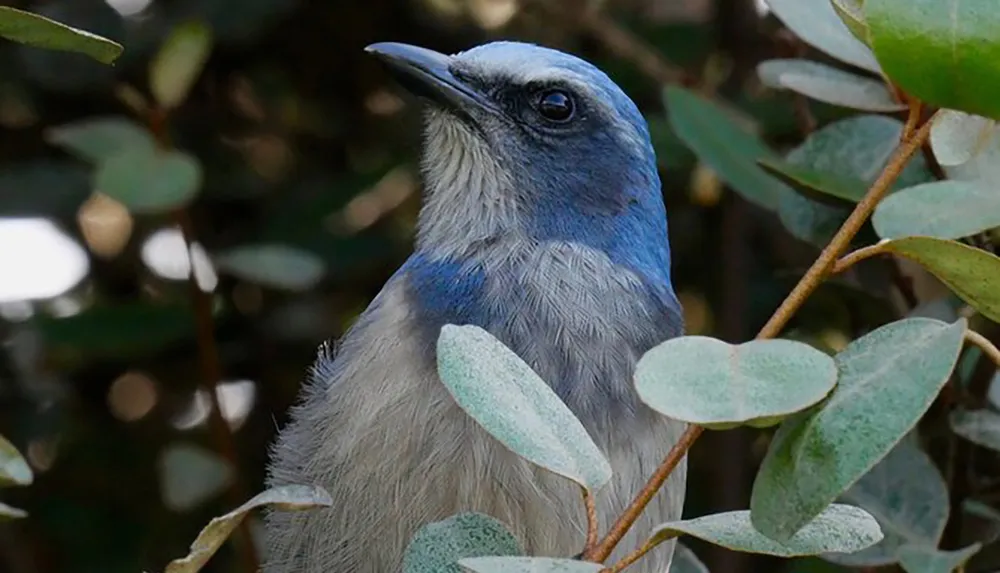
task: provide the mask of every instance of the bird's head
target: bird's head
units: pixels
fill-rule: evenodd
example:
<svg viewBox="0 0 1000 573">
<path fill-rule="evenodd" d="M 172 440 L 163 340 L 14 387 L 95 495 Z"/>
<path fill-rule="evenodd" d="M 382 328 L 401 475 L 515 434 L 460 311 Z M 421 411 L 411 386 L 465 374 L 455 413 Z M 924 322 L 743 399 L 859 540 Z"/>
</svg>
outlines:
<svg viewBox="0 0 1000 573">
<path fill-rule="evenodd" d="M 655 158 L 645 120 L 631 99 L 602 71 L 578 57 L 539 46 L 507 41 L 486 44 L 452 56 L 415 46 L 382 42 L 367 49 L 382 60 L 407 89 L 429 101 L 423 165 L 427 191 L 417 247 L 454 252 L 500 237 L 521 234 L 531 240 L 568 240 L 605 250 L 637 248 L 654 253 L 666 248 L 666 222 Z"/>
</svg>

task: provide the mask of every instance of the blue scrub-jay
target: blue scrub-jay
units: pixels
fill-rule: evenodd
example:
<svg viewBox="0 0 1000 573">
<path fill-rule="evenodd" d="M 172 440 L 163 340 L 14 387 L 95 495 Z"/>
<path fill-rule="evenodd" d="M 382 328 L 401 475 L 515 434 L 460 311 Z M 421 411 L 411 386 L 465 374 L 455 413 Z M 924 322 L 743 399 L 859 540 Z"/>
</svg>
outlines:
<svg viewBox="0 0 1000 573">
<path fill-rule="evenodd" d="M 607 528 L 678 440 L 684 424 L 658 416 L 636 399 L 632 377 L 637 359 L 651 347 L 683 332 L 681 309 L 670 282 L 667 224 L 656 162 L 646 123 L 635 105 L 604 73 L 585 61 L 559 51 L 516 42 L 494 42 L 451 56 L 405 44 L 381 43 L 368 47 L 408 89 L 428 100 L 423 167 L 425 194 L 414 251 L 335 348 L 322 348 L 300 400 L 274 448 L 268 484 L 306 483 L 322 485 L 333 495 L 333 507 L 323 510 L 268 515 L 268 573 L 397 573 L 406 544 L 420 526 L 462 511 L 482 511 L 508 524 L 530 555 L 570 557 L 579 553 L 585 540 L 586 520 L 578 486 L 518 458 L 489 435 L 458 407 L 436 374 L 435 345 L 444 323 L 473 324 L 485 328 L 531 365 L 577 415 L 611 462 L 615 476 L 596 497 L 602 527 Z M 680 518 L 687 468 L 680 466 L 612 557 L 634 550 L 655 523 Z M 670 544 L 634 566 L 636 572 L 666 572 L 672 552 Z"/>
</svg>

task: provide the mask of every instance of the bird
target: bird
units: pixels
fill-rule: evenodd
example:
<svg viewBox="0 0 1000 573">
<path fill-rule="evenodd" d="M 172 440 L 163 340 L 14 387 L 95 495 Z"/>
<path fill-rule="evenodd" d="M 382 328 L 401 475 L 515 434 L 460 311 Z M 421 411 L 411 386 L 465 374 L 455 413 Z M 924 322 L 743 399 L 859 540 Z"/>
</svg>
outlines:
<svg viewBox="0 0 1000 573">
<path fill-rule="evenodd" d="M 573 558 L 584 549 L 588 524 L 579 486 L 520 458 L 490 435 L 458 406 L 436 374 L 436 341 L 444 324 L 478 325 L 508 347 L 537 372 L 578 418 L 612 465 L 613 478 L 594 495 L 599 521 L 605 529 L 621 514 L 682 435 L 684 423 L 657 414 L 639 400 L 632 381 L 637 360 L 649 349 L 684 332 L 683 312 L 672 284 L 666 210 L 648 124 L 634 102 L 599 68 L 581 57 L 549 47 L 512 40 L 496 40 L 451 55 L 409 44 L 382 41 L 365 48 L 404 88 L 419 98 L 424 116 L 420 169 L 423 190 L 412 252 L 337 343 L 322 344 L 288 419 L 270 448 L 266 485 L 313 484 L 328 490 L 333 506 L 302 512 L 271 511 L 266 518 L 266 573 L 396 573 L 409 542 L 419 527 L 461 512 L 481 512 L 504 522 L 530 556 Z M 641 545 L 656 524 L 681 518 L 687 467 L 681 463 L 610 557 L 615 561 Z M 629 569 L 642 573 L 662 573 L 668 570 L 674 545 L 669 541 Z"/>
</svg>

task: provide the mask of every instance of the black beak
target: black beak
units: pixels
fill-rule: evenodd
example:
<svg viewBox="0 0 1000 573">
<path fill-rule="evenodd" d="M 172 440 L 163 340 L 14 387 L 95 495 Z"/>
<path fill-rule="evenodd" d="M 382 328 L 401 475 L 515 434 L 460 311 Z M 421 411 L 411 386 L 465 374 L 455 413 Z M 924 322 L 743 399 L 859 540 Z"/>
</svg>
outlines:
<svg viewBox="0 0 1000 573">
<path fill-rule="evenodd" d="M 432 50 L 401 43 L 383 42 L 370 45 L 364 49 L 379 58 L 388 68 L 399 83 L 414 95 L 424 98 L 461 116 L 465 119 L 475 121 L 476 111 L 483 111 L 494 108 L 492 102 L 484 95 L 472 86 L 455 77 L 450 70 L 451 57 Z"/>
</svg>

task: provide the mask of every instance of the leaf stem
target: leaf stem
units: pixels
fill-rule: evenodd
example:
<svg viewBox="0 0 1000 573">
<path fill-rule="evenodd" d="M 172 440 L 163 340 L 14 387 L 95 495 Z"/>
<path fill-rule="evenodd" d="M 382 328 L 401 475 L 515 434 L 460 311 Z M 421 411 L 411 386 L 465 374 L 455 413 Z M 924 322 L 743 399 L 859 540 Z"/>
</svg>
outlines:
<svg viewBox="0 0 1000 573">
<path fill-rule="evenodd" d="M 856 250 L 848 254 L 837 260 L 829 274 L 838 274 L 846 270 L 861 261 L 888 251 L 886 243 L 882 242 L 876 244 L 864 247 Z"/>
<path fill-rule="evenodd" d="M 965 337 L 966 341 L 980 348 L 985 355 L 998 367 L 1000 367 L 1000 350 L 991 341 L 981 334 L 973 330 L 966 330 Z"/>
<path fill-rule="evenodd" d="M 933 117 L 915 131 L 912 137 L 903 141 L 897 149 L 882 172 L 861 201 L 788 296 L 757 335 L 757 339 L 775 338 L 806 299 L 830 273 L 836 263 L 838 258 L 847 248 L 854 237 L 871 215 L 877 205 L 887 193 L 913 155 L 919 150 L 929 136 Z M 917 105 L 911 104 L 911 115 L 918 114 Z"/>
<path fill-rule="evenodd" d="M 659 540 L 655 542 L 648 540 L 641 546 L 608 569 L 606 569 L 607 573 L 619 573 L 637 561 L 661 543 L 674 537 Z"/>
<path fill-rule="evenodd" d="M 903 138 L 900 144 L 877 179 L 816 260 L 757 335 L 755 339 L 767 339 L 776 337 L 798 309 L 832 271 L 841 255 L 897 179 L 909 161 L 928 139 L 932 122 L 932 117 L 912 133 L 912 137 Z M 684 456 L 704 430 L 702 426 L 690 425 L 644 487 L 615 523 L 609 532 L 598 546 L 584 554 L 584 558 L 593 562 L 603 563 L 621 540 Z M 910 121 L 919 123 L 922 103 L 910 101 Z"/>
<path fill-rule="evenodd" d="M 595 500 L 591 492 L 585 487 L 581 487 L 587 518 L 587 535 L 584 553 L 592 549 L 598 542 L 599 531 L 599 526 Z"/>
<path fill-rule="evenodd" d="M 690 425 L 630 505 L 617 520 L 603 540 L 595 547 L 584 553 L 584 559 L 599 563 L 603 563 L 632 526 L 672 472 L 684 457 L 691 446 L 704 430 L 700 425 Z"/>
</svg>

